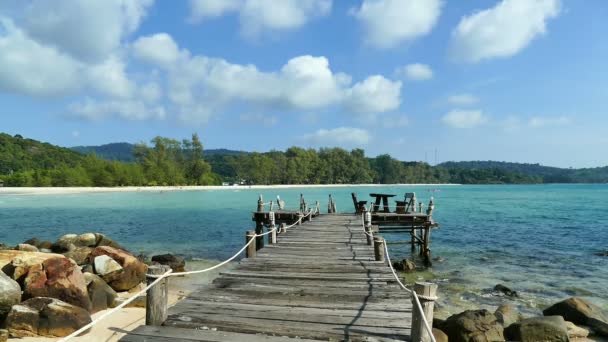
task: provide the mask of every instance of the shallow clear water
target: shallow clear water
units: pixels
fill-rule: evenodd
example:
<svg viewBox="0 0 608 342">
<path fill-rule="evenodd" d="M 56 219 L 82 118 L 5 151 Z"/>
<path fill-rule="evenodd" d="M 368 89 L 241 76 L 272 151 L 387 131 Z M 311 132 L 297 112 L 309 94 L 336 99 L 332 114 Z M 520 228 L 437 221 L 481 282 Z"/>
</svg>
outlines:
<svg viewBox="0 0 608 342">
<path fill-rule="evenodd" d="M 431 195 L 435 197 L 436 208 L 434 217 L 442 226 L 432 234 L 432 256 L 444 258 L 444 262 L 435 262 L 433 269 L 407 278 L 425 277 L 440 282 L 439 316 L 444 316 L 462 309 L 482 307 L 493 309 L 502 302 L 509 301 L 528 312 L 536 313 L 551 303 L 573 295 L 585 297 L 608 310 L 608 258 L 592 255 L 598 251 L 608 249 L 608 185 L 519 185 L 515 186 L 433 186 L 438 192 L 428 193 L 429 186 L 405 186 L 253 190 L 233 188 L 215 191 L 143 192 L 47 195 L 0 195 L 0 242 L 15 244 L 32 237 L 53 240 L 66 233 L 103 232 L 134 252 L 154 253 L 171 252 L 195 258 L 222 259 L 230 256 L 243 245 L 245 229 L 252 229 L 251 212 L 256 209 L 257 194 L 262 193 L 267 201 L 279 195 L 291 206 L 297 206 L 299 193 L 303 193 L 308 201 L 320 200 L 322 209 L 326 209 L 328 193 L 334 195 L 339 211 L 352 211 L 351 191 L 357 192 L 360 199 L 368 199 L 369 192 L 385 192 L 399 194 L 415 190 L 419 199 L 427 203 Z M 496 295 L 490 290 L 499 282 L 519 292 L 521 298 L 511 299 Z M 393 258 L 409 256 L 409 246 L 390 246 Z M 390 236 L 386 239 L 395 240 L 400 236 Z"/>
</svg>

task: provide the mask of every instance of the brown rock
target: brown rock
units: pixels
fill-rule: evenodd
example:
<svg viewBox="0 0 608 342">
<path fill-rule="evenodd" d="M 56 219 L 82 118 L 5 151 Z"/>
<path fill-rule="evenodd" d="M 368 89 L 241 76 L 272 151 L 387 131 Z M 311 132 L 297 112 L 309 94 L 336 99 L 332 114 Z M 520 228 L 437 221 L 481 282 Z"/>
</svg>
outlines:
<svg viewBox="0 0 608 342">
<path fill-rule="evenodd" d="M 589 330 L 577 326 L 573 323 L 569 321 L 565 322 L 567 328 L 568 336 L 573 339 L 582 338 L 586 338 L 589 334 Z"/>
<path fill-rule="evenodd" d="M 27 274 L 28 270 L 31 265 L 37 264 L 49 258 L 56 257 L 64 257 L 60 254 L 29 252 L 12 250 L 0 250 L 0 266 L 5 273 L 18 281 L 22 281 L 22 277 Z"/>
<path fill-rule="evenodd" d="M 87 287 L 89 298 L 92 304 L 92 313 L 107 309 L 115 306 L 117 301 L 117 294 L 103 279 L 96 275 L 91 273 L 85 273 L 84 276 Z"/>
<path fill-rule="evenodd" d="M 41 242 L 38 238 L 32 238 L 23 242 L 23 244 L 27 244 L 32 245 L 38 247 Z"/>
<path fill-rule="evenodd" d="M 533 342 L 543 341 L 552 342 L 569 342 L 569 338 L 566 325 L 564 319 L 560 316 L 543 316 L 525 319 L 520 322 L 511 325 L 505 329 L 505 337 L 510 341 Z"/>
<path fill-rule="evenodd" d="M 543 313 L 545 316 L 556 315 L 562 316 L 565 320 L 573 322 L 575 324 L 583 325 L 591 327 L 598 335 L 608 336 L 608 315 L 602 311 L 602 309 L 595 305 L 581 298 L 573 297 L 560 302 L 559 302 L 544 310 Z"/>
<path fill-rule="evenodd" d="M 56 337 L 61 337 L 66 336 L 91 322 L 90 314 L 86 310 L 54 298 L 38 297 L 30 299 L 18 305 L 13 306 L 8 316 L 6 325 L 11 337 L 33 337 L 37 336 Z"/>
<path fill-rule="evenodd" d="M 96 241 L 96 245 L 94 246 L 99 247 L 106 246 L 118 249 L 121 249 L 121 246 L 117 243 L 103 234 L 99 233 L 95 233 Z"/>
<path fill-rule="evenodd" d="M 448 336 L 450 342 L 469 342 L 504 341 L 503 328 L 494 315 L 486 310 L 482 310 L 468 310 L 458 314 L 449 317 L 441 324 L 441 328 Z"/>
<path fill-rule="evenodd" d="M 23 288 L 23 298 L 46 297 L 57 298 L 70 304 L 78 306 L 87 310 L 91 310 L 91 303 L 88 296 L 85 279 L 80 269 L 73 260 L 63 257 L 45 259 L 42 263 L 31 266 L 24 281 Z"/>
<path fill-rule="evenodd" d="M 89 255 L 93 249 L 94 248 L 88 247 L 78 247 L 72 251 L 66 252 L 63 255 L 73 260 L 79 265 L 84 265 L 88 263 L 89 261 L 88 259 Z"/>
<path fill-rule="evenodd" d="M 39 249 L 46 249 L 51 250 L 53 243 L 49 241 L 43 241 L 36 245 Z"/>
<path fill-rule="evenodd" d="M 448 342 L 449 340 L 447 334 L 445 334 L 442 330 L 435 328 L 433 328 L 432 331 L 435 338 L 436 342 Z"/>
<path fill-rule="evenodd" d="M 95 257 L 103 255 L 107 255 L 117 262 L 124 269 L 112 273 L 112 279 L 106 279 L 109 285 L 116 291 L 126 291 L 136 286 L 145 280 L 145 276 L 147 271 L 147 266 L 132 255 L 125 251 L 107 246 L 94 248 L 90 255 L 90 259 L 94 260 Z"/>
<path fill-rule="evenodd" d="M 0 342 L 7 342 L 8 340 L 9 335 L 8 330 L 4 329 L 0 329 Z"/>
<path fill-rule="evenodd" d="M 36 246 L 28 244 L 22 243 L 23 244 L 19 244 L 16 246 L 16 250 L 30 252 L 39 252 L 39 250 Z"/>
</svg>

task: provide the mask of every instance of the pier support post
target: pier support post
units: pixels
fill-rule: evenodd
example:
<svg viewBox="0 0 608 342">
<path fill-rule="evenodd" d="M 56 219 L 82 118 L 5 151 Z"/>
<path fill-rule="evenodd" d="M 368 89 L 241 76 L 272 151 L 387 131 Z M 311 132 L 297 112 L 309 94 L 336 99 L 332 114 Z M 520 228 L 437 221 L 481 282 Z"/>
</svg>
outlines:
<svg viewBox="0 0 608 342">
<path fill-rule="evenodd" d="M 412 302 L 414 306 L 412 314 L 412 322 L 411 333 L 412 341 L 428 342 L 432 341 L 431 337 L 428 332 L 422 319 L 422 315 L 423 314 L 430 326 L 432 327 L 434 307 L 434 303 L 436 299 L 437 284 L 426 282 L 416 282 L 414 286 L 414 290 L 418 296 L 420 302 L 423 310 L 423 313 L 421 313 L 416 304 L 412 294 Z"/>
<path fill-rule="evenodd" d="M 254 258 L 256 255 L 256 250 L 257 252 L 256 245 L 255 232 L 253 231 L 247 231 L 246 234 L 246 243 L 249 243 L 249 241 L 253 239 L 254 241 L 250 244 L 248 246 L 246 249 L 246 257 L 249 258 Z"/>
<path fill-rule="evenodd" d="M 256 221 L 256 224 L 255 233 L 258 234 L 258 235 L 263 233 L 264 227 L 264 222 L 262 221 Z M 264 244 L 264 236 L 257 236 L 255 246 L 256 244 L 256 250 L 263 248 Z"/>
<path fill-rule="evenodd" d="M 328 214 L 330 214 L 335 213 L 334 208 L 333 202 L 333 198 L 331 194 L 329 194 L 328 207 Z"/>
<path fill-rule="evenodd" d="M 412 226 L 411 235 L 411 253 L 415 253 L 416 251 L 416 245 L 418 244 L 417 235 L 417 229 Z"/>
<path fill-rule="evenodd" d="M 163 324 L 167 318 L 168 296 L 168 278 L 164 278 L 154 286 L 147 290 L 146 303 L 146 316 L 145 325 L 158 326 Z M 147 278 L 146 276 L 148 285 L 157 280 L 157 277 L 149 277 L 152 276 L 159 276 L 169 271 L 170 267 L 166 265 L 153 265 L 148 267 Z"/>
<path fill-rule="evenodd" d="M 375 237 L 373 238 L 374 250 L 375 260 L 378 261 L 384 262 L 385 260 L 385 255 L 384 251 L 385 247 L 384 246 L 385 242 L 384 238 L 380 237 Z"/>
<path fill-rule="evenodd" d="M 264 210 L 264 206 L 263 197 L 261 193 L 259 196 L 259 198 L 257 204 L 257 212 L 263 212 Z"/>
</svg>

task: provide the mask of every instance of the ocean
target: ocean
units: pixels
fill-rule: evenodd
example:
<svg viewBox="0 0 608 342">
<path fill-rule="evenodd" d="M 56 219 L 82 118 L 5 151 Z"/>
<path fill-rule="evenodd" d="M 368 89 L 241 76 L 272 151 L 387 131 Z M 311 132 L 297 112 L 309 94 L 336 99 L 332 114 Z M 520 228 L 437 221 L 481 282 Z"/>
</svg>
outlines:
<svg viewBox="0 0 608 342">
<path fill-rule="evenodd" d="M 326 213 L 328 194 L 334 195 L 339 213 L 354 211 L 350 193 L 356 192 L 360 200 L 369 200 L 368 193 L 379 192 L 397 194 L 399 198 L 406 192 L 416 192 L 418 199 L 426 204 L 432 195 L 435 200 L 434 218 L 442 227 L 433 231 L 431 249 L 435 261 L 431 269 L 405 276 L 409 282 L 424 278 L 439 283 L 439 298 L 436 316 L 445 317 L 464 309 L 485 308 L 492 310 L 502 303 L 508 302 L 520 308 L 524 313 L 539 314 L 542 309 L 560 300 L 573 296 L 583 297 L 608 310 L 608 257 L 594 256 L 595 252 L 608 249 L 608 185 L 522 185 L 438 186 L 406 186 L 269 189 L 259 190 L 232 187 L 220 190 L 191 191 L 125 192 L 39 195 L 0 194 L 0 243 L 15 244 L 33 237 L 54 241 L 65 233 L 102 232 L 135 253 L 156 254 L 168 252 L 182 255 L 193 260 L 220 260 L 230 257 L 244 243 L 244 231 L 254 227 L 251 217 L 260 193 L 266 202 L 280 195 L 288 207 L 297 208 L 301 192 L 310 204 L 319 199 L 322 211 Z M 518 292 L 519 297 L 512 298 L 492 292 L 492 288 L 499 282 Z M 410 257 L 409 246 L 389 245 L 393 259 Z M 403 235 L 386 235 L 387 240 L 403 240 Z"/>
</svg>

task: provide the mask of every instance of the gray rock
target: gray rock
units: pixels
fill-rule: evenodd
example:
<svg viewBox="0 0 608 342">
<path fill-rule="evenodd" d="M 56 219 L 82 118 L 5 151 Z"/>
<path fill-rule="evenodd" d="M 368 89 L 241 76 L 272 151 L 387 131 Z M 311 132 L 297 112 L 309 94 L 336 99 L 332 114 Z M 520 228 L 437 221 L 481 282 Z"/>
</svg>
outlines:
<svg viewBox="0 0 608 342">
<path fill-rule="evenodd" d="M 505 337 L 509 340 L 513 341 L 530 342 L 544 341 L 551 342 L 569 342 L 569 338 L 566 324 L 564 320 L 561 316 L 543 316 L 525 319 L 520 322 L 511 325 L 505 329 Z"/>
<path fill-rule="evenodd" d="M 6 323 L 7 329 L 11 337 L 34 337 L 38 336 L 55 337 L 61 337 L 66 336 L 91 322 L 90 314 L 83 308 L 69 304 L 58 299 L 43 297 L 38 297 L 27 300 L 19 305 L 14 305 L 8 315 Z"/>
<path fill-rule="evenodd" d="M 413 260 L 406 259 L 401 260 L 403 261 L 397 261 L 393 263 L 393 268 L 394 266 L 395 270 L 406 272 L 411 272 L 416 270 L 416 265 Z"/>
<path fill-rule="evenodd" d="M 13 305 L 18 304 L 21 300 L 21 289 L 18 283 L 4 273 L 5 272 L 0 271 L 0 322 L 3 321 Z"/>
<path fill-rule="evenodd" d="M 184 258 L 170 254 L 164 254 L 162 255 L 158 255 L 152 256 L 151 260 L 153 263 L 157 263 L 163 265 L 167 265 L 175 272 L 185 272 L 185 262 Z"/>
<path fill-rule="evenodd" d="M 597 335 L 608 336 L 608 315 L 602 311 L 602 309 L 595 305 L 581 298 L 573 297 L 557 303 L 542 311 L 545 316 L 556 315 L 562 316 L 565 320 L 573 322 L 575 324 L 588 326 L 592 328 Z"/>
<path fill-rule="evenodd" d="M 458 314 L 449 317 L 441 324 L 440 329 L 447 334 L 450 342 L 466 342 L 473 341 L 477 342 L 502 341 L 504 340 L 502 325 L 498 322 L 495 315 L 484 309 L 482 310 L 468 310 Z"/>
<path fill-rule="evenodd" d="M 514 323 L 521 321 L 523 317 L 515 307 L 509 304 L 501 304 L 494 313 L 499 323 L 501 323 L 503 327 L 507 327 Z"/>
<path fill-rule="evenodd" d="M 87 264 L 89 255 L 93 249 L 94 248 L 88 247 L 77 247 L 77 248 L 71 251 L 63 253 L 63 255 L 75 261 L 77 264 L 81 266 Z"/>
<path fill-rule="evenodd" d="M 589 330 L 577 326 L 573 323 L 569 321 L 565 322 L 567 329 L 568 335 L 569 337 L 574 339 L 579 338 L 586 338 L 589 334 Z"/>
<path fill-rule="evenodd" d="M 96 247 L 97 239 L 96 235 L 93 233 L 85 233 L 80 235 L 79 235 L 77 239 L 75 244 L 80 247 Z"/>
<path fill-rule="evenodd" d="M 84 276 L 87 287 L 89 298 L 91 300 L 92 306 L 91 312 L 93 313 L 110 308 L 115 307 L 117 299 L 117 294 L 103 279 L 96 275 L 91 273 L 84 273 Z"/>
<path fill-rule="evenodd" d="M 39 250 L 36 246 L 28 244 L 22 243 L 23 244 L 19 244 L 16 246 L 16 250 L 30 252 L 39 252 Z"/>
<path fill-rule="evenodd" d="M 117 262 L 107 255 L 101 255 L 94 258 L 94 267 L 96 274 L 97 274 L 103 277 L 115 272 L 122 271 L 122 266 Z"/>
</svg>

